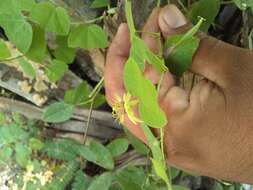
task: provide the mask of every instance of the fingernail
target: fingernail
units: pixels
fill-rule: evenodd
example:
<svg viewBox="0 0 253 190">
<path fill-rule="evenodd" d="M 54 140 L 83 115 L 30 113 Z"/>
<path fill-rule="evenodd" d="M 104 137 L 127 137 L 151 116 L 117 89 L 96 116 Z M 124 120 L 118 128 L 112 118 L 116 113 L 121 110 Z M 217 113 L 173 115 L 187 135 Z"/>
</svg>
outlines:
<svg viewBox="0 0 253 190">
<path fill-rule="evenodd" d="M 174 5 L 170 5 L 166 7 L 163 14 L 163 18 L 166 24 L 171 28 L 175 29 L 184 25 L 188 23 L 187 22 L 185 17 L 179 9 Z"/>
</svg>

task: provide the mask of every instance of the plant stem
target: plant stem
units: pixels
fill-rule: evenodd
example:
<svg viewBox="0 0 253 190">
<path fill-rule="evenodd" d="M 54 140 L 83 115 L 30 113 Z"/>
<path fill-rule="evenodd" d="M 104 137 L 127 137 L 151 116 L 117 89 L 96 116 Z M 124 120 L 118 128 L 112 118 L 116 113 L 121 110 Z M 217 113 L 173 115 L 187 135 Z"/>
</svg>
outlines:
<svg viewBox="0 0 253 190">
<path fill-rule="evenodd" d="M 102 85 L 103 87 L 104 77 L 102 77 L 100 81 L 98 83 L 93 90 L 89 95 L 88 97 L 91 98 L 96 94 L 99 89 L 101 89 Z"/>
<path fill-rule="evenodd" d="M 16 60 L 20 58 L 24 57 L 24 55 L 19 55 L 19 56 L 11 58 L 0 60 L 2 62 L 8 62 Z"/>
<path fill-rule="evenodd" d="M 163 72 L 162 74 L 159 81 L 157 88 L 157 92 L 159 93 L 161 85 L 163 81 L 164 77 L 165 74 Z"/>
<path fill-rule="evenodd" d="M 86 131 L 85 129 L 84 135 L 83 144 L 85 144 L 87 138 L 87 134 L 89 129 L 90 123 L 91 118 L 94 105 L 95 101 L 95 100 L 103 85 L 104 79 L 105 78 L 102 78 L 93 90 L 89 96 L 91 99 L 90 98 L 91 103 L 90 105 L 88 118 L 86 126 Z"/>
<path fill-rule="evenodd" d="M 101 15 L 103 16 L 97 17 L 97 18 L 86 21 L 84 22 L 87 24 L 91 24 L 104 19 L 105 17 L 105 15 Z"/>
<path fill-rule="evenodd" d="M 86 131 L 85 129 L 84 135 L 83 144 L 85 144 L 87 137 L 88 132 L 90 124 L 90 122 L 92 114 L 94 104 L 95 100 L 94 102 L 95 99 L 94 98 L 90 105 L 88 118 L 86 126 Z"/>
<path fill-rule="evenodd" d="M 157 0 L 157 6 L 159 9 L 161 2 L 160 0 Z"/>
</svg>

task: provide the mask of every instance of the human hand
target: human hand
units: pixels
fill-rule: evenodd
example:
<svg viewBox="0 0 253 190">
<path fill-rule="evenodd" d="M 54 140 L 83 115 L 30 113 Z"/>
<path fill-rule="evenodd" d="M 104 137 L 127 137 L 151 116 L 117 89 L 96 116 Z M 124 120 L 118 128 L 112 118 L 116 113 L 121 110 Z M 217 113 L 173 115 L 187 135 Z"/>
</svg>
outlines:
<svg viewBox="0 0 253 190">
<path fill-rule="evenodd" d="M 168 73 L 162 83 L 159 93 L 158 101 L 168 118 L 168 123 L 165 129 L 165 148 L 168 164 L 195 174 L 203 175 L 226 180 L 249 183 L 253 183 L 253 179 L 252 175 L 253 169 L 253 141 L 251 138 L 253 135 L 253 75 L 253 54 L 251 51 L 239 48 L 220 41 L 211 37 L 201 35 L 201 41 L 200 46 L 194 57 L 190 71 L 204 77 L 204 79 L 194 86 L 192 90 L 188 92 L 179 87 L 175 86 L 172 75 Z M 123 80 L 123 69 L 129 54 L 130 45 L 129 32 L 126 24 L 122 24 L 115 38 L 108 51 L 105 73 L 105 80 L 106 96 L 110 105 L 114 104 L 116 94 L 122 97 L 125 92 Z M 189 28 L 186 20 L 180 11 L 173 5 L 169 5 L 161 9 L 155 9 L 148 20 L 144 28 L 143 38 L 153 52 L 159 51 L 155 39 L 145 32 L 161 32 L 164 38 L 168 38 L 173 35 L 186 32 Z M 134 125 L 125 114 L 123 124 L 134 134 L 145 142 L 147 141 L 141 129 L 138 125 Z M 145 75 L 155 83 L 158 79 L 158 75 L 149 65 L 145 70 Z"/>
</svg>

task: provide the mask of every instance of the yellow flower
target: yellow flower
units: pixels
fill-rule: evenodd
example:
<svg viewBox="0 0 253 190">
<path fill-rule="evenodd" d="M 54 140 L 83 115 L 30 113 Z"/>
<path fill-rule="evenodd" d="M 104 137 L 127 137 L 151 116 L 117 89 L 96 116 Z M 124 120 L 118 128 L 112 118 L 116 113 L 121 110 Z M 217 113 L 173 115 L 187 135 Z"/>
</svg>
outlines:
<svg viewBox="0 0 253 190">
<path fill-rule="evenodd" d="M 127 93 L 123 95 L 123 101 L 117 94 L 115 97 L 116 101 L 113 106 L 112 108 L 113 110 L 112 114 L 114 118 L 118 119 L 121 122 L 119 123 L 123 123 L 124 121 L 124 115 L 126 112 L 128 116 L 131 122 L 132 122 L 135 124 L 143 122 L 143 121 L 139 119 L 139 118 L 135 116 L 134 112 L 134 108 L 137 106 L 139 101 L 137 99 L 133 99 L 133 98 L 130 93 Z"/>
</svg>

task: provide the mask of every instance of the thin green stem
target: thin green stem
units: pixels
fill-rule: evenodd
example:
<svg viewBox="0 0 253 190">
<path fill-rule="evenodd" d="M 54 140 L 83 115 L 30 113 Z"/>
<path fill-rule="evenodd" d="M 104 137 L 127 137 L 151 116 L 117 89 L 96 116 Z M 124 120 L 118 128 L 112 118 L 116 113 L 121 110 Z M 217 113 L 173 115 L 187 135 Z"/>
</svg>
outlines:
<svg viewBox="0 0 253 190">
<path fill-rule="evenodd" d="M 98 94 L 103 86 L 104 78 L 102 78 L 96 86 L 89 96 L 90 97 L 92 98 L 90 100 L 91 102 L 89 110 L 88 118 L 86 126 L 86 131 L 85 129 L 84 135 L 83 144 L 85 144 L 87 137 L 88 132 L 90 124 L 90 122 L 91 118 L 94 105 L 95 101 L 96 98 Z"/>
<path fill-rule="evenodd" d="M 88 118 L 85 131 L 84 134 L 83 144 L 85 144 L 87 138 L 88 130 L 89 130 L 90 122 L 92 114 L 94 104 L 95 100 L 94 102 L 95 99 L 94 98 L 90 105 L 89 111 Z"/>
<path fill-rule="evenodd" d="M 162 83 L 164 78 L 165 74 L 163 73 L 160 78 L 157 88 L 157 92 L 159 93 L 161 86 Z"/>
<path fill-rule="evenodd" d="M 89 100 L 82 102 L 76 105 L 78 106 L 82 106 L 92 102 L 92 100 L 90 98 Z"/>
<path fill-rule="evenodd" d="M 163 157 L 164 164 L 166 162 L 165 158 L 164 147 L 164 128 L 160 128 L 160 144 Z"/>
<path fill-rule="evenodd" d="M 85 22 L 86 24 L 90 24 L 94 23 L 98 21 L 100 21 L 104 19 L 106 15 L 101 15 L 103 16 L 97 17 L 97 18 L 86 21 Z"/>
<path fill-rule="evenodd" d="M 16 60 L 20 58 L 24 57 L 24 55 L 19 55 L 19 56 L 11 58 L 0 60 L 2 62 L 8 62 Z"/>
<path fill-rule="evenodd" d="M 161 4 L 161 0 L 157 0 L 157 7 L 159 8 Z"/>
<path fill-rule="evenodd" d="M 188 11 L 188 10 L 185 6 L 181 0 L 177 0 L 177 1 L 182 8 L 185 13 L 189 12 Z"/>
<path fill-rule="evenodd" d="M 132 4 L 130 0 L 125 0 L 125 12 L 128 26 L 129 26 L 131 41 L 132 43 L 133 39 L 134 35 L 135 35 L 136 31 L 133 18 L 132 11 Z"/>
<path fill-rule="evenodd" d="M 91 98 L 96 94 L 98 90 L 100 90 L 103 85 L 104 81 L 104 77 L 101 78 L 101 79 L 90 94 L 89 95 L 88 97 Z"/>
</svg>

